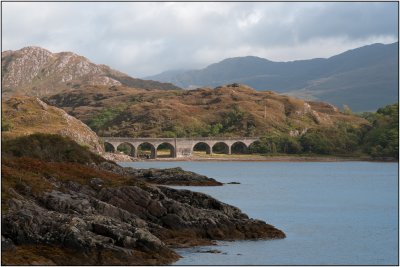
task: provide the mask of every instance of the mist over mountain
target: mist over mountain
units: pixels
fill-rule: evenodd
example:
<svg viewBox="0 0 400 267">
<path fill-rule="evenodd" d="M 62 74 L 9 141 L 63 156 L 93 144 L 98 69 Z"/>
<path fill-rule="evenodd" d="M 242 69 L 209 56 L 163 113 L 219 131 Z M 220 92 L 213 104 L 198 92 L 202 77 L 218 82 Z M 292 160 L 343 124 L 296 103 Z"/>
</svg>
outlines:
<svg viewBox="0 0 400 267">
<path fill-rule="evenodd" d="M 47 96 L 68 89 L 75 89 L 85 85 L 121 85 L 145 89 L 178 89 L 180 88 L 170 84 L 133 78 L 128 75 L 113 69 L 108 66 L 95 64 L 84 57 L 70 52 L 53 53 L 40 47 L 27 47 L 14 51 L 9 50 L 2 52 L 2 96 L 7 97 L 18 94 L 38 97 Z"/>
<path fill-rule="evenodd" d="M 307 60 L 300 60 L 288 62 L 276 62 L 253 56 L 229 58 L 200 70 L 178 71 L 166 72 L 145 78 L 165 82 L 169 82 L 184 88 L 207 86 L 213 87 L 234 82 L 246 84 L 260 91 L 270 90 L 281 93 L 310 100 L 325 101 L 341 107 L 346 104 L 355 111 L 363 111 L 376 110 L 378 107 L 398 101 L 398 42 L 390 44 L 374 44 L 354 49 L 329 58 L 318 58 Z"/>
</svg>

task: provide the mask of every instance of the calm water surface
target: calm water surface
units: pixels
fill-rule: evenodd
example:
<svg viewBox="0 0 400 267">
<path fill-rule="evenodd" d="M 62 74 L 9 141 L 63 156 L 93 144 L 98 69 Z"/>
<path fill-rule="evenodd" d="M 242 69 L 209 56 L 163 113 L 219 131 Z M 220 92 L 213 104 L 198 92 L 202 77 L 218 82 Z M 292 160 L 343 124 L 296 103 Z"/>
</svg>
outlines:
<svg viewBox="0 0 400 267">
<path fill-rule="evenodd" d="M 218 246 L 182 249 L 177 252 L 184 257 L 174 264 L 181 265 L 353 265 L 398 265 L 398 163 L 342 162 L 319 163 L 311 162 L 137 162 L 134 163 L 121 163 L 121 165 L 142 168 L 158 168 L 181 167 L 216 179 L 224 183 L 234 181 L 240 182 L 240 185 L 225 185 L 221 187 L 178 187 L 206 193 L 222 201 L 238 207 L 251 217 L 263 220 L 286 232 L 287 238 L 282 240 L 256 241 L 218 242 Z M 212 249 L 219 249 L 222 254 L 196 253 L 199 249 L 203 250 Z"/>
</svg>

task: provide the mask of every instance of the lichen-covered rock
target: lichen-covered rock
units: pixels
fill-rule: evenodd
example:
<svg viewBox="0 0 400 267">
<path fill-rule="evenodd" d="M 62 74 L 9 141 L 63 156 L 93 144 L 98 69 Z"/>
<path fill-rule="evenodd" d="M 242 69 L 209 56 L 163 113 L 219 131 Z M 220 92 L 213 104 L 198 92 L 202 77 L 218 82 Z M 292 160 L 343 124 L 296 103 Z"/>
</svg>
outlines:
<svg viewBox="0 0 400 267">
<path fill-rule="evenodd" d="M 70 195 L 55 191 L 45 196 L 41 199 L 29 199 L 15 192 L 9 192 L 15 196 L 9 203 L 10 210 L 2 217 L 2 230 L 5 240 L 15 241 L 16 245 L 37 244 L 44 244 L 62 246 L 75 250 L 92 253 L 106 250 L 122 252 L 131 257 L 136 249 L 151 255 L 161 251 L 171 255 L 169 261 L 177 259 L 177 255 L 163 244 L 161 240 L 149 232 L 146 223 L 138 218 L 135 214 L 113 207 L 117 212 L 111 213 L 96 204 L 95 200 L 88 196 L 77 197 L 78 193 Z M 84 202 L 83 206 L 78 203 Z"/>
</svg>

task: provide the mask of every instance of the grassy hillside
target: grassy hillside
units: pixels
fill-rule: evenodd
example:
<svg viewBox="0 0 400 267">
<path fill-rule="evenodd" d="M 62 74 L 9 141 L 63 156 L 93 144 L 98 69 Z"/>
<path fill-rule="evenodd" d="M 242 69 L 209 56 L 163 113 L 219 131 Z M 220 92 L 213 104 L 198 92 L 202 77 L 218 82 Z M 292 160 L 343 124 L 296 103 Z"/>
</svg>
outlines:
<svg viewBox="0 0 400 267">
<path fill-rule="evenodd" d="M 96 134 L 85 124 L 73 117 L 69 115 L 64 111 L 58 108 L 48 105 L 39 99 L 23 96 L 25 97 L 14 97 L 2 102 L 2 139 L 10 139 L 22 136 L 26 136 L 32 134 L 37 133 L 58 134 L 62 136 L 68 137 L 82 145 L 89 147 L 92 151 L 100 152 L 104 150 Z"/>
<path fill-rule="evenodd" d="M 232 84 L 225 86 L 221 86 L 214 89 L 208 88 L 186 91 L 179 90 L 161 91 L 150 91 L 120 87 L 91 86 L 84 89 L 58 94 L 44 100 L 50 104 L 60 107 L 86 123 L 101 136 L 164 137 L 233 136 L 253 136 L 276 135 L 298 136 L 312 129 L 319 129 L 324 128 L 335 129 L 346 123 L 356 128 L 369 123 L 365 119 L 342 113 L 334 106 L 319 102 L 307 102 L 302 100 L 281 95 L 268 91 L 260 92 L 244 85 Z"/>
<path fill-rule="evenodd" d="M 69 138 L 62 137 L 59 135 L 37 133 L 27 136 L 23 136 L 7 140 L 2 143 L 2 156 L 11 157 L 28 157 L 50 162 L 75 162 L 83 164 L 96 163 L 104 162 L 106 160 L 101 157 L 88 150 L 89 149 L 78 144 Z"/>
<path fill-rule="evenodd" d="M 370 155 L 376 158 L 398 158 L 398 104 L 392 105 L 380 109 L 375 113 L 365 113 L 361 116 L 353 114 L 349 108 L 341 111 L 334 106 L 323 102 L 305 101 L 267 91 L 260 92 L 244 85 L 233 84 L 214 88 L 205 88 L 186 91 L 144 90 L 118 86 L 92 86 L 72 92 L 62 93 L 46 99 L 48 103 L 55 105 L 82 120 L 101 136 L 148 137 L 211 137 L 258 136 L 262 140 L 251 147 L 251 152 L 263 154 L 296 154 L 353 156 Z"/>
</svg>

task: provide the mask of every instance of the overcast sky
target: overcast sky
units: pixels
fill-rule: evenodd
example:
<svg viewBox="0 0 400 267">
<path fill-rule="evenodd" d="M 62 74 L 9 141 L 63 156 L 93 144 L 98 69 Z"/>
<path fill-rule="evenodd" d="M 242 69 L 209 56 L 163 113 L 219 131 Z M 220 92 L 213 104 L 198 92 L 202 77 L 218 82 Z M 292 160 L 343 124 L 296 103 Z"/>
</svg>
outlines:
<svg viewBox="0 0 400 267">
<path fill-rule="evenodd" d="M 98 64 L 105 64 L 135 77 L 142 77 L 173 69 L 201 68 L 229 57 L 253 55 L 276 61 L 286 61 L 319 57 L 328 57 L 347 50 L 372 43 L 390 43 L 398 41 L 397 30 L 397 3 L 373 3 L 369 2 L 357 3 L 297 3 L 222 3 L 175 3 L 78 3 L 2 2 L 3 50 L 16 50 L 26 46 L 39 46 L 54 52 L 71 51 L 84 56 Z"/>
</svg>

